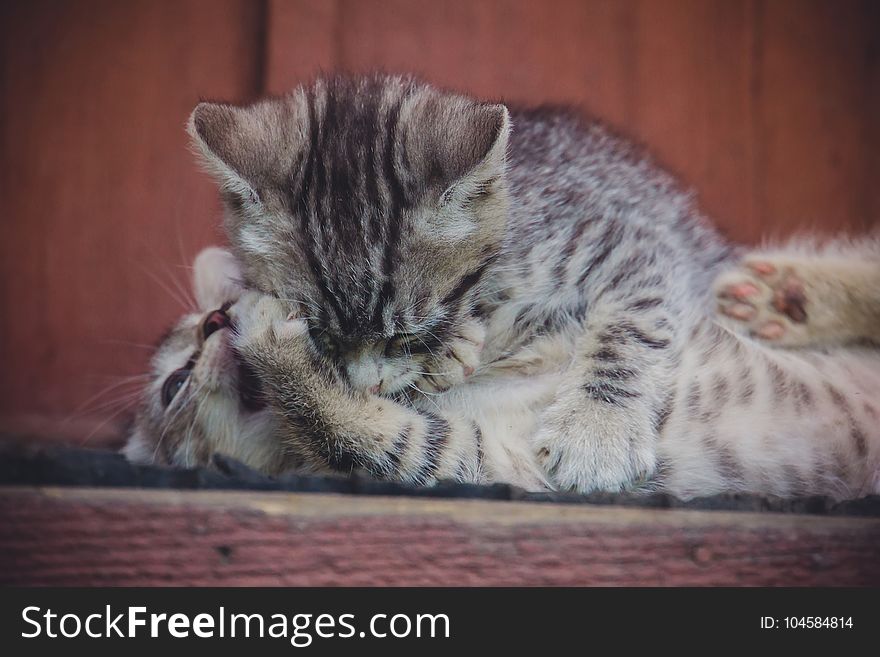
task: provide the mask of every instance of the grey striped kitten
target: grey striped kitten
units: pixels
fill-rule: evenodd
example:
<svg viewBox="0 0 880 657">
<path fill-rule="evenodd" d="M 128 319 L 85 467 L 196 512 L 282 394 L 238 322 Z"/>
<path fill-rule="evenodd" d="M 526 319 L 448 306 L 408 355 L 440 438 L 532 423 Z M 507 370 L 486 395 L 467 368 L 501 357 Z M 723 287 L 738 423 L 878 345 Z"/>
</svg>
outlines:
<svg viewBox="0 0 880 657">
<path fill-rule="evenodd" d="M 858 346 L 778 351 L 716 322 L 712 281 L 739 256 L 712 231 L 670 177 L 603 128 L 561 111 L 511 111 L 400 77 L 328 78 L 249 107 L 202 103 L 191 116 L 190 133 L 221 185 L 228 210 L 225 225 L 250 292 L 234 306 L 237 352 L 260 379 L 280 432 L 283 453 L 317 466 L 346 471 L 359 467 L 375 475 L 423 485 L 445 478 L 476 482 L 507 481 L 530 489 L 615 490 L 648 486 L 686 497 L 723 491 L 854 496 L 880 489 L 880 351 Z"/>
</svg>

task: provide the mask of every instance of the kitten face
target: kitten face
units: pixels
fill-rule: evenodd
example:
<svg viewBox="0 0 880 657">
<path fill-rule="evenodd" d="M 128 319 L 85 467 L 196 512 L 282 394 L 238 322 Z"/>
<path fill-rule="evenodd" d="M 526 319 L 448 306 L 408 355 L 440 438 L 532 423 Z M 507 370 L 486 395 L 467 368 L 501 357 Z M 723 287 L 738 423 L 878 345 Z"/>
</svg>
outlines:
<svg viewBox="0 0 880 657">
<path fill-rule="evenodd" d="M 275 436 L 276 420 L 261 402 L 257 380 L 243 366 L 230 346 L 231 333 L 236 311 L 235 301 L 240 293 L 240 274 L 230 253 L 212 247 L 202 252 L 195 261 L 195 296 L 201 310 L 183 316 L 161 343 L 151 361 L 152 378 L 146 388 L 136 418 L 133 432 L 124 451 L 129 459 L 136 462 L 170 464 L 187 467 L 209 464 L 214 453 L 221 452 L 268 473 L 277 472 L 285 466 L 285 457 Z"/>
<path fill-rule="evenodd" d="M 340 364 L 355 388 L 391 395 L 412 386 L 422 373 L 431 373 L 443 357 L 444 345 L 468 317 L 475 290 L 498 251 L 504 233 L 507 197 L 504 169 L 509 120 L 505 106 L 480 104 L 400 77 L 321 79 L 284 97 L 244 108 L 204 103 L 195 109 L 188 128 L 207 163 L 220 182 L 228 209 L 226 227 L 249 286 L 300 304 L 316 343 Z"/>
</svg>

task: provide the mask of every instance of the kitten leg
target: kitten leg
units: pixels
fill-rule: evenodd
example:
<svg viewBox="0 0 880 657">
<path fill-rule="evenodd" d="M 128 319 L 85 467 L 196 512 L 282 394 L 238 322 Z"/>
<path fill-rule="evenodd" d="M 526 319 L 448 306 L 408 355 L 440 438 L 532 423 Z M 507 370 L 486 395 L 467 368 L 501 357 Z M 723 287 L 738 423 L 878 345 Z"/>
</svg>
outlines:
<svg viewBox="0 0 880 657">
<path fill-rule="evenodd" d="M 461 415 L 416 409 L 386 398 L 355 391 L 343 381 L 332 365 L 321 357 L 314 347 L 305 322 L 290 313 L 286 303 L 270 297 L 261 297 L 237 324 L 236 349 L 261 378 L 270 404 L 288 428 L 287 439 L 294 451 L 316 465 L 347 473 L 360 467 L 375 477 L 428 486 L 442 479 L 485 483 L 492 464 L 483 464 L 482 431 L 477 423 Z M 543 487 L 536 466 L 533 474 L 524 474 L 521 480 L 509 482 L 532 489 Z"/>
<path fill-rule="evenodd" d="M 727 324 L 754 337 L 779 346 L 796 347 L 867 340 L 880 341 L 880 261 L 821 255 L 807 256 L 753 253 L 745 258 L 737 269 L 721 274 L 714 286 L 719 311 Z"/>
<path fill-rule="evenodd" d="M 545 412 L 535 443 L 536 453 L 552 480 L 559 488 L 587 492 L 598 489 L 613 491 L 620 490 L 652 474 L 656 466 L 657 419 L 662 412 L 670 369 L 668 323 L 660 313 L 633 313 L 622 309 L 605 313 L 594 312 L 579 345 L 574 361 L 564 374 L 556 399 Z"/>
</svg>

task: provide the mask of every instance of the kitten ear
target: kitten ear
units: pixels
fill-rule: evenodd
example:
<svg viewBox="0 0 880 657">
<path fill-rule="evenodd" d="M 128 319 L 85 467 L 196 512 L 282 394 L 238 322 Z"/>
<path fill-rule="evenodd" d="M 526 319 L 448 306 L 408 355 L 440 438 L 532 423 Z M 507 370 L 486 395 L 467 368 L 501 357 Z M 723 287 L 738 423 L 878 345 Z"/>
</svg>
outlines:
<svg viewBox="0 0 880 657">
<path fill-rule="evenodd" d="M 478 103 L 462 96 L 438 96 L 416 99 L 411 126 L 407 141 L 413 143 L 422 157 L 417 164 L 424 179 L 440 184 L 443 189 L 455 185 L 463 185 L 473 187 L 492 182 L 503 174 L 506 162 L 507 143 L 510 131 L 510 117 L 506 105 Z"/>
<path fill-rule="evenodd" d="M 472 165 L 460 178 L 456 180 L 446 189 L 441 197 L 441 204 L 464 205 L 481 198 L 486 198 L 498 190 L 501 186 L 506 166 L 507 147 L 511 124 L 508 108 L 500 103 L 495 105 L 483 105 L 475 114 L 471 128 L 474 141 L 472 149 L 466 152 L 463 162 L 471 161 Z"/>
<path fill-rule="evenodd" d="M 257 173 L 249 155 L 248 142 L 256 136 L 248 133 L 248 126 L 253 133 L 253 127 L 245 116 L 245 110 L 231 105 L 203 102 L 196 107 L 189 118 L 187 129 L 193 144 L 201 155 L 206 168 L 217 180 L 224 189 L 244 199 L 256 201 L 258 197 L 253 183 Z"/>
<path fill-rule="evenodd" d="M 245 107 L 219 103 L 201 102 L 192 113 L 186 126 L 194 146 L 201 155 L 206 166 L 223 188 L 247 202 L 259 203 L 259 191 L 287 175 L 294 155 L 301 148 L 303 123 L 299 120 L 301 100 L 294 95 L 281 99 L 269 100 Z"/>
<path fill-rule="evenodd" d="M 228 301 L 235 301 L 244 290 L 241 271 L 237 262 L 232 254 L 227 250 L 216 247 L 208 247 L 201 251 L 195 259 L 193 269 L 193 283 L 196 300 L 201 310 L 208 311 L 218 308 Z"/>
<path fill-rule="evenodd" d="M 456 244 L 478 232 L 501 231 L 505 215 L 504 178 L 508 140 L 511 127 L 509 111 L 504 104 L 483 104 L 464 97 L 446 95 L 420 99 L 413 113 L 415 118 L 407 142 L 416 143 L 419 150 L 418 173 L 437 193 L 438 210 L 427 218 L 424 230 L 431 238 Z"/>
<path fill-rule="evenodd" d="M 468 125 L 464 132 L 472 140 L 469 148 L 466 144 L 459 152 L 458 161 L 462 168 L 463 174 L 458 183 L 484 184 L 503 175 L 506 164 L 507 145 L 511 127 L 509 111 L 503 103 L 493 105 L 480 105 L 474 108 L 472 116 L 466 118 Z"/>
</svg>

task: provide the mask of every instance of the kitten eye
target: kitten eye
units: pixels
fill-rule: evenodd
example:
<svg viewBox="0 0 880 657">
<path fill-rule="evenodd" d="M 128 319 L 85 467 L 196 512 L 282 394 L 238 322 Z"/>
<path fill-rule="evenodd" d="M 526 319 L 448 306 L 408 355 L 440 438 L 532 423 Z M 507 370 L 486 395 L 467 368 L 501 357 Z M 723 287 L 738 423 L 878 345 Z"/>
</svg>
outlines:
<svg viewBox="0 0 880 657">
<path fill-rule="evenodd" d="M 387 340 L 384 352 L 386 356 L 397 355 L 404 353 L 408 348 L 410 341 L 414 340 L 416 336 L 412 334 L 396 334 Z"/>
<path fill-rule="evenodd" d="M 168 407 L 185 383 L 190 373 L 190 369 L 183 368 L 175 371 L 166 379 L 162 387 L 161 398 L 163 406 Z"/>
</svg>

